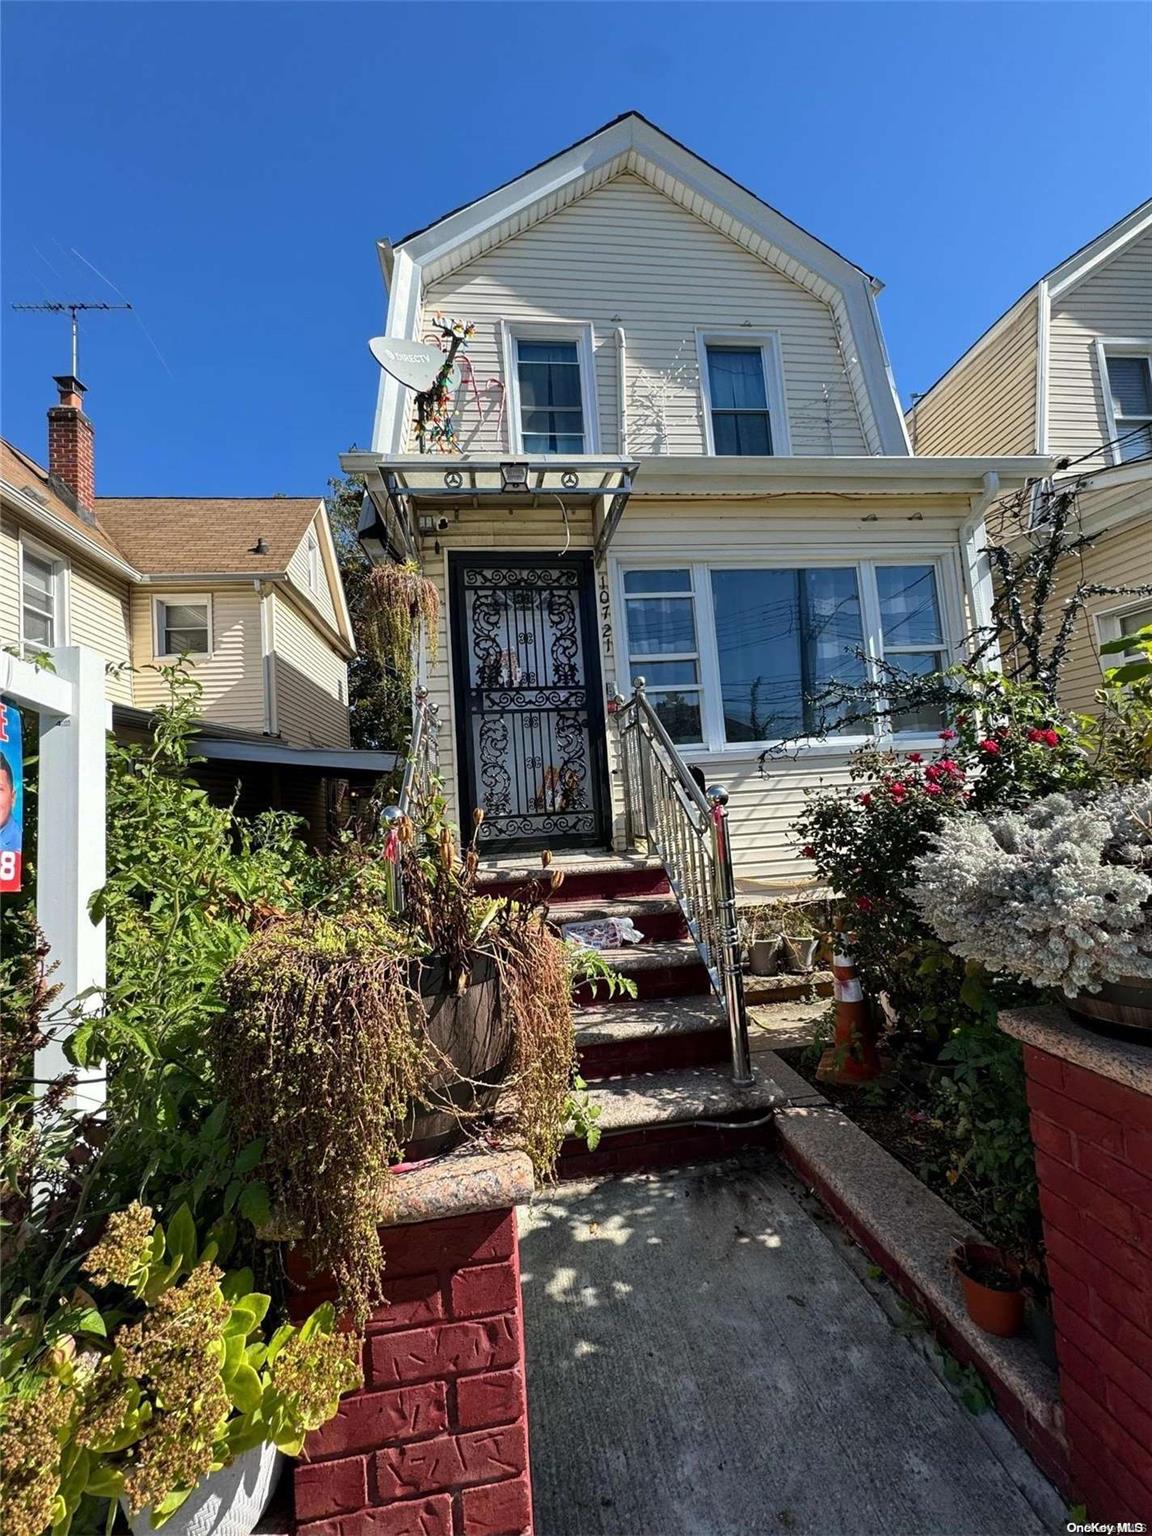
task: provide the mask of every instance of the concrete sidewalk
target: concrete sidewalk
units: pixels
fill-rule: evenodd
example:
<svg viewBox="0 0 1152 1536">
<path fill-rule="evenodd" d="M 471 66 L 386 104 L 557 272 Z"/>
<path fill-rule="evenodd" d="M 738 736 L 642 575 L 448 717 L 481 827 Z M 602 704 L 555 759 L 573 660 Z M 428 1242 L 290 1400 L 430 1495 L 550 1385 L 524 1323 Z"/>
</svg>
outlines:
<svg viewBox="0 0 1152 1536">
<path fill-rule="evenodd" d="M 835 1231 L 825 1229 L 801 1203 L 799 1188 L 770 1154 L 751 1154 L 737 1162 L 557 1187 L 520 1212 L 536 1536 L 953 1536 L 1037 1536 L 1061 1529 L 1061 1502 L 997 1420 L 986 1426 L 958 1402 L 914 1345 L 897 1328 L 847 1258 Z"/>
</svg>

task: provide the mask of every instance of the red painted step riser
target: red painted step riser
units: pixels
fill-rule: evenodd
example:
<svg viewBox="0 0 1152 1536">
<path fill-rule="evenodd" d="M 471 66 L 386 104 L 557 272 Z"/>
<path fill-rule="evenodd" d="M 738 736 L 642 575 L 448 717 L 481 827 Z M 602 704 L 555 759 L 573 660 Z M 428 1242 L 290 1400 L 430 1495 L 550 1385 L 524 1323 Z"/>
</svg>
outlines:
<svg viewBox="0 0 1152 1536">
<path fill-rule="evenodd" d="M 723 1158 L 751 1148 L 770 1148 L 777 1142 L 774 1125 L 770 1118 L 763 1124 L 726 1130 L 688 1124 L 676 1124 L 604 1136 L 595 1151 L 590 1153 L 584 1143 L 574 1138 L 564 1141 L 557 1167 L 557 1177 L 562 1180 L 682 1166 Z"/>
<path fill-rule="evenodd" d="M 593 1044 L 578 1049 L 581 1076 L 590 1081 L 654 1071 L 677 1070 L 721 1064 L 728 1059 L 730 1047 L 727 1033 L 721 1029 L 681 1035 L 669 1035 L 617 1043 Z"/>
<path fill-rule="evenodd" d="M 656 970 L 639 971 L 633 978 L 637 987 L 636 999 L 619 993 L 611 1001 L 605 997 L 601 986 L 598 995 L 590 994 L 586 988 L 578 988 L 572 993 L 576 1006 L 588 1005 L 627 1006 L 637 1001 L 666 997 L 694 996 L 707 994 L 711 988 L 707 973 L 702 964 Z"/>
<path fill-rule="evenodd" d="M 659 868 L 649 870 L 633 870 L 593 873 L 567 873 L 557 897 L 565 902 L 608 902 L 614 899 L 658 895 L 672 895 L 665 871 Z M 512 891 L 523 885 L 524 881 L 482 880 L 478 888 L 488 892 L 507 890 Z"/>
<path fill-rule="evenodd" d="M 641 932 L 646 940 L 656 941 L 660 940 L 688 938 L 688 931 L 681 912 L 677 908 L 666 913 L 638 916 L 632 915 L 630 919 Z M 552 921 L 558 925 L 575 920 L 579 920 L 553 908 L 551 914 Z"/>
</svg>

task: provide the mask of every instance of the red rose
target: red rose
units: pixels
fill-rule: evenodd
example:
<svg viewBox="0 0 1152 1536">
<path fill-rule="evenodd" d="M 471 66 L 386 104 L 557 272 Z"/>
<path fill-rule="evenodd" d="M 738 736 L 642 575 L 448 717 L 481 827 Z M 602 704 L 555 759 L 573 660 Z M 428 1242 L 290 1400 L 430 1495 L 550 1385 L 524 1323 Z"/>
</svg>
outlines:
<svg viewBox="0 0 1152 1536">
<path fill-rule="evenodd" d="M 998 742 L 989 738 L 979 743 L 980 750 L 988 754 L 993 755 L 999 754 L 1001 749 Z"/>
<path fill-rule="evenodd" d="M 900 782 L 895 782 L 889 786 L 889 791 L 893 798 L 900 800 L 906 795 L 907 791 L 906 786 Z"/>
<path fill-rule="evenodd" d="M 1043 732 L 1043 738 L 1048 746 L 1052 748 L 1058 746 L 1060 738 L 1058 733 L 1055 729 L 1049 728 Z"/>
<path fill-rule="evenodd" d="M 918 764 L 923 761 L 922 754 L 918 752 L 912 752 L 907 755 L 907 762 L 914 764 Z"/>
<path fill-rule="evenodd" d="M 946 728 L 939 733 L 940 740 L 949 741 L 956 738 L 957 733 L 954 729 Z"/>
<path fill-rule="evenodd" d="M 807 844 L 802 847 L 801 854 L 803 858 L 810 859 L 816 858 L 816 849 L 812 844 Z"/>
<path fill-rule="evenodd" d="M 856 898 L 855 905 L 859 911 L 866 913 L 871 912 L 874 904 L 871 899 L 866 896 Z"/>
<path fill-rule="evenodd" d="M 1028 730 L 1027 734 L 1027 738 L 1029 742 L 1037 743 L 1045 741 L 1047 733 L 1039 728 L 1033 727 Z"/>
<path fill-rule="evenodd" d="M 870 805 L 872 800 L 872 797 L 870 793 L 865 792 L 857 796 L 858 803 L 866 807 Z"/>
<path fill-rule="evenodd" d="M 943 793 L 939 783 L 929 783 L 924 786 L 924 791 L 927 795 L 934 796 L 938 796 Z"/>
</svg>

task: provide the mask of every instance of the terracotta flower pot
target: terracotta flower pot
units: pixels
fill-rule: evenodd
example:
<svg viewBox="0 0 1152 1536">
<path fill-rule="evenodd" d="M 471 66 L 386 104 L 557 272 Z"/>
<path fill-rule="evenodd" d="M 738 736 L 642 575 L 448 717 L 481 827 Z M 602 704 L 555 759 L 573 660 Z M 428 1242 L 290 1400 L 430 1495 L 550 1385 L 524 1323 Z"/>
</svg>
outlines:
<svg viewBox="0 0 1152 1536">
<path fill-rule="evenodd" d="M 990 1244 L 967 1241 L 957 1246 L 952 1260 L 959 1277 L 969 1315 L 984 1332 L 1002 1337 L 1014 1337 L 1022 1331 L 1025 1315 L 1025 1293 L 1018 1264 L 998 1248 Z"/>
</svg>

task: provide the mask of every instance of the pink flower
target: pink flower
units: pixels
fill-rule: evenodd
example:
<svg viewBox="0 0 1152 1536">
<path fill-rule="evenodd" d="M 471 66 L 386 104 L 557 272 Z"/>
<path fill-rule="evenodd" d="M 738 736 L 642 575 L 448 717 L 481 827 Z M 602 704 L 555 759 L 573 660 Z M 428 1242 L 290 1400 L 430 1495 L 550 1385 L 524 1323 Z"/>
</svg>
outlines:
<svg viewBox="0 0 1152 1536">
<path fill-rule="evenodd" d="M 931 796 L 938 796 L 942 794 L 941 786 L 937 783 L 931 782 L 924 786 L 924 793 Z"/>
<path fill-rule="evenodd" d="M 979 743 L 980 750 L 990 755 L 999 755 L 1001 748 L 998 742 L 990 738 L 988 738 Z"/>
<path fill-rule="evenodd" d="M 940 740 L 949 741 L 956 738 L 957 732 L 951 728 L 946 728 L 939 733 Z"/>
<path fill-rule="evenodd" d="M 872 801 L 872 797 L 870 793 L 865 792 L 857 796 L 857 802 L 863 806 L 868 807 Z"/>
<path fill-rule="evenodd" d="M 856 899 L 855 904 L 856 908 L 862 912 L 867 913 L 872 912 L 874 904 L 871 899 L 866 896 L 861 896 Z"/>
<path fill-rule="evenodd" d="M 912 752 L 907 754 L 907 762 L 914 764 L 920 764 L 923 760 L 922 754 L 918 752 Z"/>
</svg>

